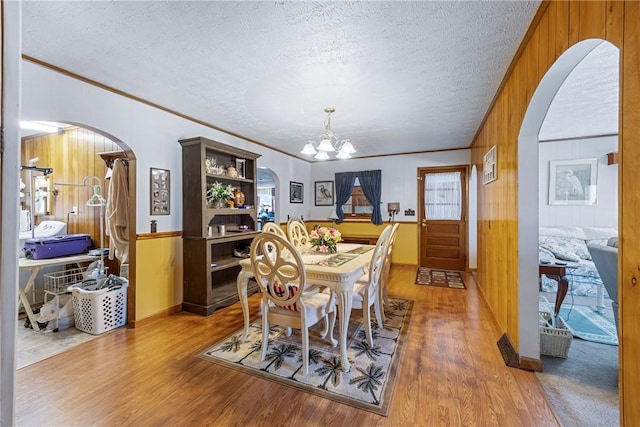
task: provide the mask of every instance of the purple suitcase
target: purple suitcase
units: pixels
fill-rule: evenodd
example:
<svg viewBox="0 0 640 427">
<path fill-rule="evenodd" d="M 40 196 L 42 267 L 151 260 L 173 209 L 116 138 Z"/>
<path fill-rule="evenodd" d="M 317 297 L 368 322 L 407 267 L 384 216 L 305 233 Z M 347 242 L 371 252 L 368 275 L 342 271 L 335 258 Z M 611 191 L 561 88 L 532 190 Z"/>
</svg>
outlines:
<svg viewBox="0 0 640 427">
<path fill-rule="evenodd" d="M 25 257 L 32 259 L 45 259 L 85 253 L 93 247 L 92 241 L 89 234 L 72 234 L 53 237 L 29 239 L 26 239 L 24 249 Z"/>
</svg>

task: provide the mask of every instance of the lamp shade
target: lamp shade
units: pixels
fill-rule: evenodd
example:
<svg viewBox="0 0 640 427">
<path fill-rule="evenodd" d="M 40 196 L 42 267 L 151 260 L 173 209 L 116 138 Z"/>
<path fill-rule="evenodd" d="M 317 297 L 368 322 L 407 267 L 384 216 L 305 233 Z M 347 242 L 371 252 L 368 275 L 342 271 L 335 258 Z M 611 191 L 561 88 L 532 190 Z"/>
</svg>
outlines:
<svg viewBox="0 0 640 427">
<path fill-rule="evenodd" d="M 320 143 L 318 147 L 318 151 L 326 152 L 330 152 L 335 151 L 335 149 L 329 139 L 325 138 Z"/>
<path fill-rule="evenodd" d="M 315 157 L 314 158 L 318 160 L 325 160 L 329 159 L 329 156 L 326 151 L 318 151 Z"/>
<path fill-rule="evenodd" d="M 313 155 L 317 153 L 316 149 L 313 146 L 311 142 L 308 142 L 304 147 L 301 153 L 307 155 Z"/>
<path fill-rule="evenodd" d="M 342 147 L 340 151 L 343 152 L 350 154 L 352 154 L 356 152 L 355 148 L 353 146 L 349 140 L 345 140 L 345 142 Z"/>
</svg>

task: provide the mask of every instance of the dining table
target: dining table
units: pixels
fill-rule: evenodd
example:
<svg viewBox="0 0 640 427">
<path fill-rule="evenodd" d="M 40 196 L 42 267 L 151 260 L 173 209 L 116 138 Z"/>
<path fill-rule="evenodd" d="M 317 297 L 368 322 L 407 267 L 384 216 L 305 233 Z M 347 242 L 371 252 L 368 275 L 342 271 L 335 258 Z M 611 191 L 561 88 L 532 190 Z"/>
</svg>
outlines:
<svg viewBox="0 0 640 427">
<path fill-rule="evenodd" d="M 331 290 L 336 297 L 337 301 L 339 335 L 338 340 L 341 356 L 343 369 L 347 372 L 351 369 L 347 354 L 347 333 L 352 306 L 354 283 L 364 275 L 371 260 L 375 246 L 349 243 L 337 243 L 337 253 L 321 253 L 312 249 L 301 253 L 306 273 L 307 285 L 325 286 Z M 241 270 L 237 278 L 238 293 L 244 317 L 244 329 L 242 341 L 246 340 L 249 330 L 249 310 L 247 292 L 248 281 L 254 277 L 252 267 L 251 258 L 240 260 Z M 332 331 L 328 331 L 331 337 Z"/>
</svg>

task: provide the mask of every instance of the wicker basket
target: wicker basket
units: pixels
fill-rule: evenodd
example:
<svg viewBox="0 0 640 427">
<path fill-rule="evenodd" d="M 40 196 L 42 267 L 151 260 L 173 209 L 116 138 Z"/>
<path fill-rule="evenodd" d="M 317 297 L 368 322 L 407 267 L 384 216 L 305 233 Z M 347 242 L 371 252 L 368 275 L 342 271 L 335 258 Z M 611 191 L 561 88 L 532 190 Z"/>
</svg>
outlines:
<svg viewBox="0 0 640 427">
<path fill-rule="evenodd" d="M 569 349 L 573 338 L 571 331 L 567 327 L 562 318 L 554 316 L 549 301 L 541 295 L 539 302 L 539 313 L 541 324 L 539 328 L 540 340 L 540 354 L 562 358 L 567 358 Z"/>
</svg>

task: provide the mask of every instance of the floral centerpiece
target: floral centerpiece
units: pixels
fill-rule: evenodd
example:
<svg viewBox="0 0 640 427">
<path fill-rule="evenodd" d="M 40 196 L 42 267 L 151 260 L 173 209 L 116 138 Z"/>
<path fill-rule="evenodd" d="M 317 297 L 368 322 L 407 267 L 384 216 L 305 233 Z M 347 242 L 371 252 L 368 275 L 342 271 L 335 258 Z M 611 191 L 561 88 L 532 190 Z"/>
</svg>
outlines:
<svg viewBox="0 0 640 427">
<path fill-rule="evenodd" d="M 309 234 L 310 241 L 312 248 L 314 248 L 318 251 L 324 253 L 337 253 L 337 248 L 336 244 L 341 241 L 341 233 L 336 229 L 332 227 L 320 227 L 316 226 Z"/>
<path fill-rule="evenodd" d="M 207 189 L 206 196 L 208 203 L 213 203 L 215 207 L 220 208 L 226 207 L 227 201 L 231 200 L 233 197 L 234 188 L 230 185 L 224 185 L 216 180 L 212 186 Z"/>
</svg>

